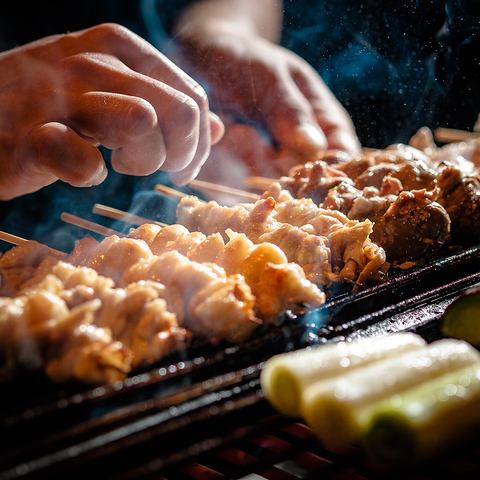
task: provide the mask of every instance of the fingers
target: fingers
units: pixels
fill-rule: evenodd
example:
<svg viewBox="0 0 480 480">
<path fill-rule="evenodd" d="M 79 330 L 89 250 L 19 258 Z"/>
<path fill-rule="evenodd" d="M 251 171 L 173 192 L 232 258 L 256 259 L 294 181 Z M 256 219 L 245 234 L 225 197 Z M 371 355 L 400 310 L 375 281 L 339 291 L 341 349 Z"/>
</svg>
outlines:
<svg viewBox="0 0 480 480">
<path fill-rule="evenodd" d="M 316 121 L 312 107 L 295 83 L 290 77 L 284 75 L 277 89 L 272 91 L 272 95 L 263 106 L 268 127 L 272 135 L 279 145 L 286 147 L 305 155 L 314 155 L 326 148 L 327 144 L 326 137 Z"/>
<path fill-rule="evenodd" d="M 144 99 L 154 108 L 158 122 L 158 127 L 155 131 L 156 138 L 151 140 L 152 144 L 157 146 L 161 144 L 160 135 L 162 135 L 166 151 L 159 152 L 153 161 L 160 165 L 164 162 L 163 169 L 167 171 L 180 171 L 191 163 L 195 156 L 199 142 L 200 118 L 199 108 L 195 101 L 181 92 L 159 81 L 133 71 L 127 67 L 120 64 L 118 59 L 111 60 L 110 56 L 98 54 L 78 54 L 63 60 L 62 65 L 65 75 L 81 85 L 84 90 L 100 90 L 108 92 L 114 92 Z M 138 154 L 142 149 L 135 148 Z M 129 164 L 133 163 L 135 159 L 130 159 Z"/>
<path fill-rule="evenodd" d="M 211 144 L 219 140 L 223 131 L 223 126 L 217 117 L 210 115 L 206 94 L 198 84 L 146 41 L 122 26 L 113 24 L 104 24 L 60 37 L 52 37 L 31 48 L 30 55 L 41 60 L 62 58 L 60 75 L 70 76 L 69 88 L 77 88 L 84 92 L 99 91 L 122 94 L 142 99 L 151 105 L 157 117 L 156 132 L 144 137 L 143 147 L 139 140 L 141 133 L 132 132 L 130 136 L 137 138 L 134 146 L 129 141 L 126 145 L 123 130 L 116 135 L 112 132 L 118 126 L 116 121 L 109 132 L 101 128 L 107 124 L 100 117 L 96 125 L 89 125 L 88 108 L 79 114 L 80 120 L 72 122 L 72 127 L 80 131 L 84 136 L 93 138 L 86 130 L 95 130 L 104 145 L 121 150 L 113 156 L 118 160 L 113 164 L 125 173 L 148 174 L 162 166 L 164 170 L 174 172 L 184 171 L 183 176 L 190 179 L 195 175 L 208 156 Z M 110 110 L 108 106 L 103 109 L 110 120 Z M 157 154 L 152 150 L 160 145 L 164 145 Z M 136 162 L 128 156 L 133 154 L 137 156 Z M 98 110 L 101 106 L 99 101 L 93 108 Z"/>
<path fill-rule="evenodd" d="M 135 175 L 148 175 L 158 170 L 166 160 L 166 151 L 162 132 L 159 127 L 156 111 L 150 103 L 142 98 L 121 94 L 105 92 L 87 92 L 76 97 L 70 97 L 68 118 L 65 122 L 82 135 L 113 150 L 112 155 L 112 167 L 120 173 Z"/>
<path fill-rule="evenodd" d="M 111 149 L 119 148 L 135 138 L 150 135 L 157 127 L 157 116 L 154 108 L 149 102 L 141 98 L 132 96 L 107 92 L 97 92 L 93 91 L 77 95 L 68 95 L 67 120 L 70 126 L 83 135 L 93 139 Z"/>
<path fill-rule="evenodd" d="M 360 152 L 360 145 L 352 122 L 348 114 L 345 110 L 315 71 L 306 65 L 302 65 L 301 67 L 292 73 L 293 77 L 299 88 L 309 102 L 317 122 L 322 129 L 326 136 L 328 144 L 328 148 L 343 150 L 352 154 L 356 154 Z"/>
<path fill-rule="evenodd" d="M 196 149 L 192 158 L 183 157 L 183 165 L 179 156 L 173 155 L 169 148 L 175 148 L 167 139 L 167 157 L 164 169 L 168 171 L 176 172 L 184 170 L 181 174 L 176 175 L 179 180 L 189 181 L 195 176 L 208 157 L 211 145 L 220 139 L 223 128 L 219 119 L 210 115 L 208 101 L 206 94 L 202 87 L 151 45 L 140 37 L 121 26 L 112 24 L 103 24 L 88 30 L 84 31 L 85 39 L 94 44 L 99 50 L 115 55 L 131 69 L 146 76 L 162 82 L 185 95 L 196 103 L 194 110 L 198 110 L 198 139 L 196 143 Z M 175 141 L 178 141 L 175 134 L 171 134 Z M 164 135 L 170 135 L 167 128 Z"/>
<path fill-rule="evenodd" d="M 29 134 L 25 140 L 29 154 L 27 158 L 28 165 L 22 166 L 26 171 L 35 172 L 39 177 L 42 171 L 46 176 L 51 176 L 77 187 L 85 187 L 97 185 L 106 178 L 107 170 L 99 150 L 86 140 L 80 137 L 75 131 L 63 124 L 52 122 L 34 128 Z"/>
<path fill-rule="evenodd" d="M 165 144 L 162 135 L 149 135 L 151 136 L 137 138 L 131 141 L 123 147 L 113 150 L 111 159 L 113 168 L 119 173 L 139 176 L 151 174 L 158 170 L 165 161 L 167 156 Z"/>
</svg>

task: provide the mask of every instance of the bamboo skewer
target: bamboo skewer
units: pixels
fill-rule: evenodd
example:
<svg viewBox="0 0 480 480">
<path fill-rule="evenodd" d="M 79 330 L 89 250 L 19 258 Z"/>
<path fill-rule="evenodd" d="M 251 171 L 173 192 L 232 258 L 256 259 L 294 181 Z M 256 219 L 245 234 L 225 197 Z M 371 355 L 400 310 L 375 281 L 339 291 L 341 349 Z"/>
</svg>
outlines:
<svg viewBox="0 0 480 480">
<path fill-rule="evenodd" d="M 94 213 L 108 218 L 117 220 L 134 225 L 141 225 L 147 223 L 155 224 L 162 227 L 166 226 L 167 224 L 158 221 L 134 214 L 121 210 L 106 205 L 100 204 L 95 204 L 92 210 Z"/>
<path fill-rule="evenodd" d="M 155 187 L 155 191 L 156 191 L 165 195 L 172 198 L 180 199 L 185 197 L 189 195 L 161 184 L 157 184 Z"/>
<path fill-rule="evenodd" d="M 476 131 L 471 132 L 462 130 L 446 128 L 440 127 L 442 128 L 437 128 L 434 132 L 435 139 L 440 142 L 443 143 L 461 142 L 480 138 L 480 132 Z"/>
<path fill-rule="evenodd" d="M 193 187 L 199 190 L 204 191 L 224 194 L 233 196 L 250 202 L 258 200 L 260 198 L 257 194 L 231 187 L 217 184 L 210 182 L 199 180 L 194 180 L 189 184 Z"/>
<path fill-rule="evenodd" d="M 82 218 L 72 214 L 65 212 L 63 212 L 60 217 L 64 222 L 84 229 L 98 234 L 103 236 L 107 236 L 116 235 L 120 237 L 127 236 L 120 232 L 91 221 Z"/>
<path fill-rule="evenodd" d="M 245 183 L 248 187 L 254 188 L 259 190 L 264 191 L 269 188 L 269 187 L 272 183 L 277 182 L 280 180 L 266 177 L 256 176 L 250 176 L 246 178 Z"/>
<path fill-rule="evenodd" d="M 4 231 L 0 231 L 0 240 L 13 245 L 18 246 L 28 243 L 30 240 L 24 238 Z M 47 246 L 52 253 L 59 256 L 63 256 L 68 255 L 64 252 Z"/>
<path fill-rule="evenodd" d="M 4 231 L 0 231 L 0 240 L 1 240 L 7 243 L 18 246 L 29 242 L 30 241 L 24 238 Z"/>
</svg>

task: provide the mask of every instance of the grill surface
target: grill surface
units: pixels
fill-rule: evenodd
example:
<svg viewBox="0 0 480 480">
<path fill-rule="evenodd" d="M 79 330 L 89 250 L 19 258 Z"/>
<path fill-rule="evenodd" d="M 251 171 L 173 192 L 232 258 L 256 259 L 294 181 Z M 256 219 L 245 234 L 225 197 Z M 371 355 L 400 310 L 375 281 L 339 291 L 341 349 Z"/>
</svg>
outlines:
<svg viewBox="0 0 480 480">
<path fill-rule="evenodd" d="M 251 340 L 239 346 L 218 345 L 214 347 L 198 343 L 181 357 L 172 358 L 115 386 L 86 390 L 74 385 L 61 387 L 49 385 L 43 378 L 25 378 L 3 385 L 1 398 L 0 479 L 21 478 L 30 476 L 50 478 L 80 477 L 91 472 L 115 478 L 136 478 L 141 477 L 183 479 L 245 478 L 250 479 L 333 478 L 386 478 L 366 464 L 359 450 L 341 457 L 323 451 L 307 428 L 275 414 L 262 397 L 258 378 L 263 362 L 273 354 L 316 343 L 403 330 L 417 331 L 430 341 L 439 337 L 436 320 L 459 292 L 480 282 L 480 245 L 455 253 L 406 273 L 397 273 L 387 282 L 355 294 L 340 294 L 324 306 L 306 314 L 288 315 L 282 325 L 264 330 Z M 455 478 L 479 478 L 478 448 L 468 445 L 439 463 L 419 467 L 418 472 L 408 472 L 408 478 L 434 478 L 445 472 L 455 472 Z"/>
</svg>

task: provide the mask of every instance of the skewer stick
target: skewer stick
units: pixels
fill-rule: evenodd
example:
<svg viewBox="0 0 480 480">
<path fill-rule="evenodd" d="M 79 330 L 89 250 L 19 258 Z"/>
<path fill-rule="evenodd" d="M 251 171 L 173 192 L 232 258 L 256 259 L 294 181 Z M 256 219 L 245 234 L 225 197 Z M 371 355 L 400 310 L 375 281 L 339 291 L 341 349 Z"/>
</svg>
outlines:
<svg viewBox="0 0 480 480">
<path fill-rule="evenodd" d="M 1 240 L 7 243 L 18 246 L 21 245 L 28 243 L 30 240 L 24 238 L 4 231 L 0 231 L 0 240 Z M 60 256 L 65 256 L 66 254 L 65 252 L 55 249 L 51 247 L 48 247 L 52 254 Z"/>
<path fill-rule="evenodd" d="M 189 184 L 193 187 L 199 190 L 204 191 L 224 194 L 231 195 L 243 200 L 250 201 L 255 201 L 260 198 L 258 194 L 253 193 L 235 188 L 217 184 L 210 182 L 199 180 L 191 180 L 193 181 Z"/>
<path fill-rule="evenodd" d="M 247 186 L 264 191 L 273 183 L 278 181 L 280 179 L 276 179 L 258 176 L 251 176 L 246 178 L 245 183 Z"/>
<path fill-rule="evenodd" d="M 161 184 L 157 184 L 155 187 L 155 191 L 156 191 L 165 195 L 172 198 L 180 199 L 185 197 L 189 195 Z"/>
<path fill-rule="evenodd" d="M 82 218 L 72 214 L 65 212 L 63 212 L 60 217 L 62 221 L 69 224 L 77 226 L 84 229 L 98 234 L 103 236 L 107 236 L 116 235 L 120 237 L 124 237 L 126 235 L 122 233 L 99 224 Z"/>
<path fill-rule="evenodd" d="M 0 240 L 1 240 L 7 243 L 18 246 L 29 242 L 30 241 L 24 238 L 4 231 L 0 231 Z"/>
<path fill-rule="evenodd" d="M 112 219 L 118 220 L 135 225 L 141 225 L 147 223 L 155 224 L 162 227 L 166 226 L 167 224 L 151 219 L 141 216 L 136 215 L 128 212 L 105 205 L 101 204 L 95 204 L 92 210 L 93 213 Z"/>
<path fill-rule="evenodd" d="M 435 140 L 442 143 L 446 143 L 459 142 L 471 140 L 478 138 L 480 138 L 480 132 L 471 132 L 462 130 L 446 128 L 437 128 L 434 132 Z"/>
</svg>

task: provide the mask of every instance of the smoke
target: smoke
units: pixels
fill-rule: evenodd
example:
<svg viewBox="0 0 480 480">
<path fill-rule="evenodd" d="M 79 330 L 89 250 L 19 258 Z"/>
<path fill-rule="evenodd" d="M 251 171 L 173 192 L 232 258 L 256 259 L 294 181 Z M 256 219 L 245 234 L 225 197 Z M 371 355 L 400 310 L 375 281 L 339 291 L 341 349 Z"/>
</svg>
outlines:
<svg viewBox="0 0 480 480">
<path fill-rule="evenodd" d="M 424 125 L 435 127 L 442 124 L 464 128 L 471 127 L 479 107 L 478 99 L 465 98 L 465 89 L 473 81 L 473 70 L 466 63 L 473 67 L 477 57 L 475 70 L 478 74 L 478 54 L 480 50 L 478 38 L 479 17 L 467 12 L 460 6 L 475 3 L 455 1 L 439 2 L 382 1 L 358 2 L 347 0 L 341 2 L 285 0 L 286 21 L 283 44 L 304 57 L 321 75 L 352 116 L 362 143 L 369 146 L 381 147 L 394 142 L 406 141 L 415 130 Z M 470 57 L 459 69 L 461 52 Z M 477 47 L 476 58 L 473 50 L 473 44 Z"/>
<path fill-rule="evenodd" d="M 380 147 L 393 142 L 404 141 L 419 127 L 425 124 L 434 127 L 442 124 L 464 128 L 473 124 L 478 110 L 478 88 L 473 88 L 478 78 L 467 74 L 468 65 L 478 66 L 478 42 L 480 26 L 474 2 L 447 1 L 445 9 L 440 8 L 438 2 L 399 2 L 393 1 L 377 2 L 285 0 L 283 45 L 298 53 L 316 68 L 353 117 L 362 142 L 366 145 Z M 111 172 L 102 186 L 86 189 L 76 189 L 58 182 L 32 195 L 27 195 L 12 202 L 1 202 L 2 228 L 17 234 L 47 242 L 57 248 L 69 249 L 74 240 L 85 234 L 83 230 L 63 224 L 59 219 L 61 211 L 68 211 L 95 221 L 100 221 L 90 211 L 95 202 L 103 203 L 147 217 L 171 223 L 175 217 L 175 202 L 151 191 L 156 183 L 169 183 L 168 177 L 160 173 L 147 178 L 133 178 Z M 167 34 L 177 14 L 186 1 L 169 2 L 154 0 L 141 0 L 138 5 L 144 26 L 129 17 L 120 20 L 118 2 L 106 2 L 100 21 L 115 20 L 146 34 L 153 44 L 168 54 L 178 54 L 178 44 Z M 221 183 L 239 186 L 247 172 L 238 160 L 238 151 L 252 146 L 254 142 L 228 137 L 216 152 L 203 174 Z M 268 176 L 276 176 L 275 166 L 270 160 L 270 152 L 262 147 L 250 153 L 250 165 L 265 169 L 257 173 Z M 116 221 L 112 227 L 125 232 L 130 226 Z M 108 163 L 109 152 L 105 150 L 104 155 Z M 112 224 L 107 220 L 100 220 L 106 225 Z"/>
</svg>

